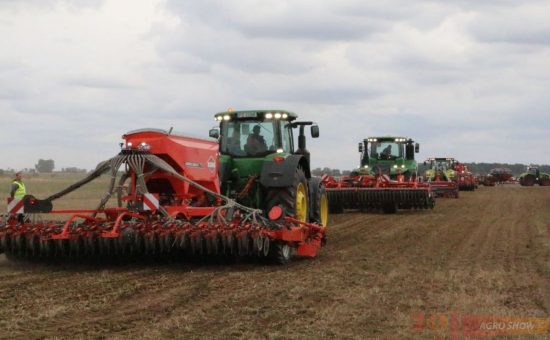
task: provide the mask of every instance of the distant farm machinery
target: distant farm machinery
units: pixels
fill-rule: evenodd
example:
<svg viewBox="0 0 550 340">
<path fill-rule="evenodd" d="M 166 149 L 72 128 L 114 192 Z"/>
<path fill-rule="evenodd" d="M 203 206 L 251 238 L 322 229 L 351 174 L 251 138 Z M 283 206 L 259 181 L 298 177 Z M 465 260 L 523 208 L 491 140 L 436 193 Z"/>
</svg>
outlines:
<svg viewBox="0 0 550 340">
<path fill-rule="evenodd" d="M 543 186 L 550 186 L 550 174 L 541 172 L 539 167 L 533 165 L 529 165 L 525 173 L 522 173 L 519 177 L 519 181 L 520 185 L 525 186 L 532 186 L 536 184 Z"/>
<path fill-rule="evenodd" d="M 304 127 L 312 122 L 295 122 L 296 114 L 284 111 L 256 111 L 234 112 L 228 111 L 215 115 L 220 124 L 219 132 L 211 131 L 211 136 L 220 137 L 220 143 L 152 129 L 136 130 L 123 135 L 125 142 L 120 154 L 102 163 L 87 177 L 62 191 L 42 200 L 29 195 L 20 200 L 11 201 L 9 205 L 12 215 L 0 227 L 0 251 L 16 257 L 31 258 L 109 258 L 125 256 L 154 256 L 164 254 L 188 256 L 251 256 L 263 258 L 276 263 L 287 263 L 292 255 L 314 257 L 324 243 L 328 209 L 327 198 L 322 184 L 309 176 L 309 155 L 305 149 Z M 95 210 L 53 210 L 52 202 L 90 182 L 105 173 L 110 175 L 109 188 Z M 249 154 L 232 154 L 227 150 L 229 133 L 236 131 L 237 124 L 243 133 L 243 126 L 259 126 L 270 132 L 267 150 L 249 150 Z M 41 221 L 37 214 L 72 214 L 66 221 Z M 296 151 L 284 140 L 291 140 L 293 127 L 300 127 L 300 148 Z M 117 208 L 105 207 L 112 196 L 117 196 Z M 26 220 L 20 224 L 12 214 L 25 213 Z M 318 128 L 313 124 L 312 134 L 318 137 Z M 222 195 L 222 189 L 233 197 Z M 263 200 L 264 195 L 273 199 Z"/>
<path fill-rule="evenodd" d="M 394 213 L 399 209 L 432 209 L 436 203 L 430 184 L 417 182 L 417 164 L 414 158 L 414 154 L 419 151 L 419 146 L 410 139 L 402 137 L 372 137 L 366 139 L 358 145 L 361 156 L 360 168 L 352 171 L 350 175 L 336 179 L 331 176 L 324 176 L 322 180 L 327 190 L 329 202 L 329 210 L 333 213 L 342 213 L 346 209 L 356 209 L 361 211 L 372 210 L 381 210 L 386 213 Z"/>
<path fill-rule="evenodd" d="M 426 180 L 430 183 L 434 192 L 437 197 L 450 197 L 459 198 L 459 189 L 457 179 L 457 173 L 454 169 L 454 158 L 431 158 L 424 162 L 424 164 L 429 166 L 428 170 L 426 170 L 425 175 Z"/>
</svg>

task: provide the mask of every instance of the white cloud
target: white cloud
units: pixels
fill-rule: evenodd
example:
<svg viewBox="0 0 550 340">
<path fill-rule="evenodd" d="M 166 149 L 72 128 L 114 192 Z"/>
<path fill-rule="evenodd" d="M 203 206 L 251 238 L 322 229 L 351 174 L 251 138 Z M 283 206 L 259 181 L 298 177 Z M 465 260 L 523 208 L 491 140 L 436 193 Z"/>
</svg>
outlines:
<svg viewBox="0 0 550 340">
<path fill-rule="evenodd" d="M 75 166 L 91 168 L 117 151 L 118 138 L 128 130 L 145 127 L 170 128 L 206 136 L 213 114 L 230 106 L 237 109 L 282 108 L 297 112 L 303 119 L 319 121 L 322 137 L 309 143 L 314 166 L 353 168 L 357 162 L 356 143 L 370 135 L 398 134 L 412 137 L 423 145 L 421 157 L 448 155 L 466 161 L 485 161 L 550 163 L 550 155 L 545 150 L 550 133 L 548 86 L 550 82 L 550 28 L 545 17 L 549 4 L 541 1 L 480 1 L 458 0 L 444 2 L 391 0 L 387 2 L 354 0 L 321 2 L 309 0 L 289 1 L 175 1 L 171 0 L 131 1 L 94 0 L 4 1 L 0 1 L 0 124 L 0 142 L 5 151 L 0 168 L 32 167 L 39 158 L 54 158 L 58 167 Z"/>
</svg>

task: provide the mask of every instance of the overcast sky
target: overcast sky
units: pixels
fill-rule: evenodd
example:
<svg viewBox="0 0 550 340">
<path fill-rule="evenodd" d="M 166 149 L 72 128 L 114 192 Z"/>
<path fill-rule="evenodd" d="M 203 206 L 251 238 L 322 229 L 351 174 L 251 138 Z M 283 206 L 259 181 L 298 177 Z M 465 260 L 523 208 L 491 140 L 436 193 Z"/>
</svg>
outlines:
<svg viewBox="0 0 550 340">
<path fill-rule="evenodd" d="M 147 127 L 164 128 L 205 136 L 214 124 L 213 114 L 226 109 L 285 109 L 296 112 L 302 119 L 318 121 L 322 137 L 309 143 L 313 166 L 351 169 L 358 164 L 357 144 L 363 137 L 392 134 L 408 136 L 421 144 L 420 161 L 431 156 L 453 156 L 463 161 L 550 163 L 550 1 L 522 0 L 371 1 L 257 0 L 214 1 L 168 0 L 0 0 L 0 145 L 2 149 L 0 168 L 33 168 L 39 158 L 54 159 L 57 169 L 74 166 L 89 169 L 117 153 L 121 135 L 128 130 Z"/>
</svg>

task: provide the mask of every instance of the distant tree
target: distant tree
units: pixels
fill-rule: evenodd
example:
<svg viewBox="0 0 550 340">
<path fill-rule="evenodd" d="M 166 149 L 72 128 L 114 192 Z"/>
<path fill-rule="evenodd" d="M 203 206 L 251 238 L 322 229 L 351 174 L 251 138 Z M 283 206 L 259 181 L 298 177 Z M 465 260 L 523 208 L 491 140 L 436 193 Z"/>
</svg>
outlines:
<svg viewBox="0 0 550 340">
<path fill-rule="evenodd" d="M 35 165 L 35 169 L 40 173 L 51 173 L 54 169 L 55 167 L 54 160 L 50 159 L 46 160 L 42 159 L 39 159 L 38 163 Z"/>
</svg>

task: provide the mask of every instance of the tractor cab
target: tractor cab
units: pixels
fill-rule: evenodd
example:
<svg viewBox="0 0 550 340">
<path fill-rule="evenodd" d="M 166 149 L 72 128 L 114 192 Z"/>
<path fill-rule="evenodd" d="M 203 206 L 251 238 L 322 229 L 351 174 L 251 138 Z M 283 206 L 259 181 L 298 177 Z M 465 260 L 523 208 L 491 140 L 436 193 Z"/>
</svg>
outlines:
<svg viewBox="0 0 550 340">
<path fill-rule="evenodd" d="M 282 207 L 286 215 L 295 217 L 302 221 L 317 221 L 325 226 L 327 222 L 326 209 L 317 209 L 317 203 L 321 200 L 326 208 L 326 194 L 319 180 L 311 177 L 310 164 L 310 154 L 306 147 L 305 128 L 309 126 L 312 138 L 319 138 L 319 129 L 316 123 L 309 121 L 297 121 L 298 116 L 292 112 L 281 110 L 259 110 L 236 111 L 230 110 L 215 114 L 215 118 L 219 123 L 219 127 L 210 130 L 209 136 L 219 140 L 219 175 L 223 194 L 236 199 L 239 203 L 266 211 L 277 205 Z"/>
<path fill-rule="evenodd" d="M 371 137 L 363 140 L 359 145 L 359 151 L 361 154 L 361 172 L 365 173 L 375 174 L 380 172 L 388 175 L 392 178 L 396 177 L 400 174 L 416 174 L 417 166 L 414 156 L 414 154 L 419 152 L 419 144 L 408 138 L 402 137 Z"/>
<path fill-rule="evenodd" d="M 276 110 L 263 110 L 261 111 L 229 111 L 216 114 L 215 119 L 220 122 L 219 128 L 210 129 L 210 137 L 219 138 L 220 142 L 220 154 L 237 158 L 262 158 L 271 154 L 299 154 L 310 155 L 305 148 L 304 126 L 311 125 L 311 136 L 316 139 L 319 135 L 318 126 L 312 122 L 296 122 L 297 115 L 291 112 Z M 295 149 L 293 131 L 295 127 L 300 127 L 298 138 L 298 145 Z M 304 143 L 300 142 L 303 137 Z"/>
</svg>

